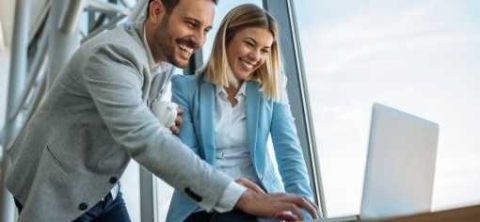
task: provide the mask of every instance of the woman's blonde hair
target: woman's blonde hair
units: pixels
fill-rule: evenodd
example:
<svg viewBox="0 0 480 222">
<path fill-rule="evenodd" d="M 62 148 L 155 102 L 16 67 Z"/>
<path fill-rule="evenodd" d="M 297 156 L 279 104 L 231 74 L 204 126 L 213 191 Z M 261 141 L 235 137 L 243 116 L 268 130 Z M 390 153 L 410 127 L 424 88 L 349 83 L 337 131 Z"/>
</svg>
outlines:
<svg viewBox="0 0 480 222">
<path fill-rule="evenodd" d="M 200 75 L 204 74 L 207 81 L 224 87 L 228 87 L 237 83 L 228 62 L 226 52 L 226 46 L 233 38 L 235 34 L 244 29 L 253 27 L 264 28 L 270 31 L 274 39 L 269 53 L 264 64 L 263 64 L 251 74 L 249 80 L 255 80 L 261 85 L 261 89 L 265 97 L 271 99 L 278 101 L 282 99 L 282 91 L 283 84 L 282 67 L 278 42 L 278 25 L 275 19 L 267 12 L 261 8 L 253 4 L 244 4 L 234 8 L 224 17 L 214 40 L 212 51 L 209 60 L 205 66 L 196 73 Z"/>
</svg>

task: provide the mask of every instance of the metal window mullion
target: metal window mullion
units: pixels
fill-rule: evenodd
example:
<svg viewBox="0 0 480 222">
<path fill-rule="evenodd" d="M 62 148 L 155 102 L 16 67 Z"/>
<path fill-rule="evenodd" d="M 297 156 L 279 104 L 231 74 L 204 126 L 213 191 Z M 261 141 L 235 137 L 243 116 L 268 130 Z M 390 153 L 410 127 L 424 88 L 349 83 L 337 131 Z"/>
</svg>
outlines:
<svg viewBox="0 0 480 222">
<path fill-rule="evenodd" d="M 282 52 L 285 72 L 288 79 L 287 86 L 287 90 L 292 111 L 297 129 L 298 134 L 305 158 L 316 202 L 320 205 L 322 217 L 326 217 L 326 209 L 324 199 L 320 169 L 317 156 L 314 129 L 311 123 L 311 116 L 307 86 L 305 83 L 305 75 L 297 29 L 295 14 L 292 0 L 263 0 L 264 8 L 272 14 L 278 21 L 280 29 L 280 45 Z"/>
<path fill-rule="evenodd" d="M 151 172 L 146 169 L 140 165 L 139 169 L 140 171 L 140 217 L 142 222 L 155 222 L 155 213 L 157 209 L 156 204 L 155 198 L 157 198 L 154 185 L 154 177 Z"/>
<path fill-rule="evenodd" d="M 203 53 L 202 49 L 200 49 L 196 51 L 190 58 L 187 68 L 183 69 L 184 76 L 185 75 L 194 75 L 196 70 L 197 70 L 202 67 L 203 63 Z"/>
</svg>

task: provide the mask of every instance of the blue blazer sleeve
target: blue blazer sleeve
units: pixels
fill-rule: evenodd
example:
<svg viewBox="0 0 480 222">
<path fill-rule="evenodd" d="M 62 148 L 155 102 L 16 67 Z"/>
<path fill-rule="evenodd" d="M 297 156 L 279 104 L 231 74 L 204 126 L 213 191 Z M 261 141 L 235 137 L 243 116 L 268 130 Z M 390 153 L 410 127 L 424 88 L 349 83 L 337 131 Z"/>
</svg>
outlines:
<svg viewBox="0 0 480 222">
<path fill-rule="evenodd" d="M 183 122 L 180 127 L 180 132 L 179 136 L 183 143 L 189 147 L 198 155 L 198 143 L 193 120 L 193 99 L 194 91 L 196 88 L 196 79 L 191 76 L 178 75 L 174 75 L 171 80 L 172 84 L 172 101 L 178 104 L 184 111 L 182 116 Z"/>
<path fill-rule="evenodd" d="M 271 136 L 279 169 L 285 189 L 286 193 L 292 193 L 303 196 L 311 200 L 313 200 L 311 188 L 310 187 L 309 178 L 304 158 L 298 138 L 294 121 L 288 102 L 284 103 L 273 102 L 272 118 L 271 125 Z M 303 214 L 307 219 L 312 217 L 308 213 L 304 212 Z"/>
</svg>

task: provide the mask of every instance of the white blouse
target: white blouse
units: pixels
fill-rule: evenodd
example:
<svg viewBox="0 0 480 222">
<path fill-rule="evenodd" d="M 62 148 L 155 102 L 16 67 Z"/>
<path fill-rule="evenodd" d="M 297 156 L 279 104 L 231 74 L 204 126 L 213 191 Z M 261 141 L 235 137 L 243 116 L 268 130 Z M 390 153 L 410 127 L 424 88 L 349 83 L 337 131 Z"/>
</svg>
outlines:
<svg viewBox="0 0 480 222">
<path fill-rule="evenodd" d="M 227 94 L 224 88 L 220 86 L 216 86 L 216 110 L 214 130 L 215 130 L 216 158 L 216 162 L 215 167 L 234 178 L 244 177 L 258 184 L 259 181 L 254 169 L 253 163 L 253 159 L 247 144 L 246 117 L 245 101 L 246 95 L 246 84 L 243 82 L 235 98 L 239 102 L 234 106 L 228 101 Z"/>
</svg>

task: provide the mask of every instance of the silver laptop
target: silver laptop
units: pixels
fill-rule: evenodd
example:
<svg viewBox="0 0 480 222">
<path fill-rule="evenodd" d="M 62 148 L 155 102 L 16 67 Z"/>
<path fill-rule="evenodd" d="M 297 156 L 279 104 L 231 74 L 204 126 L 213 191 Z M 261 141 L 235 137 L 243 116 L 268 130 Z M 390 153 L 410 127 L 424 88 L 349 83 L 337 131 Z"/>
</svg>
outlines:
<svg viewBox="0 0 480 222">
<path fill-rule="evenodd" d="M 377 103 L 373 105 L 368 151 L 360 215 L 360 219 L 378 219 L 415 214 L 430 211 L 432 200 L 439 128 L 438 124 Z"/>
<path fill-rule="evenodd" d="M 370 134 L 361 208 L 359 217 L 363 220 L 375 220 L 421 213 L 430 211 L 433 194 L 433 189 L 439 128 L 438 124 L 395 109 L 381 104 L 375 103 L 373 107 L 370 130 Z M 343 217 L 312 220 L 312 222 L 333 222 L 358 221 L 358 216 Z"/>
</svg>

